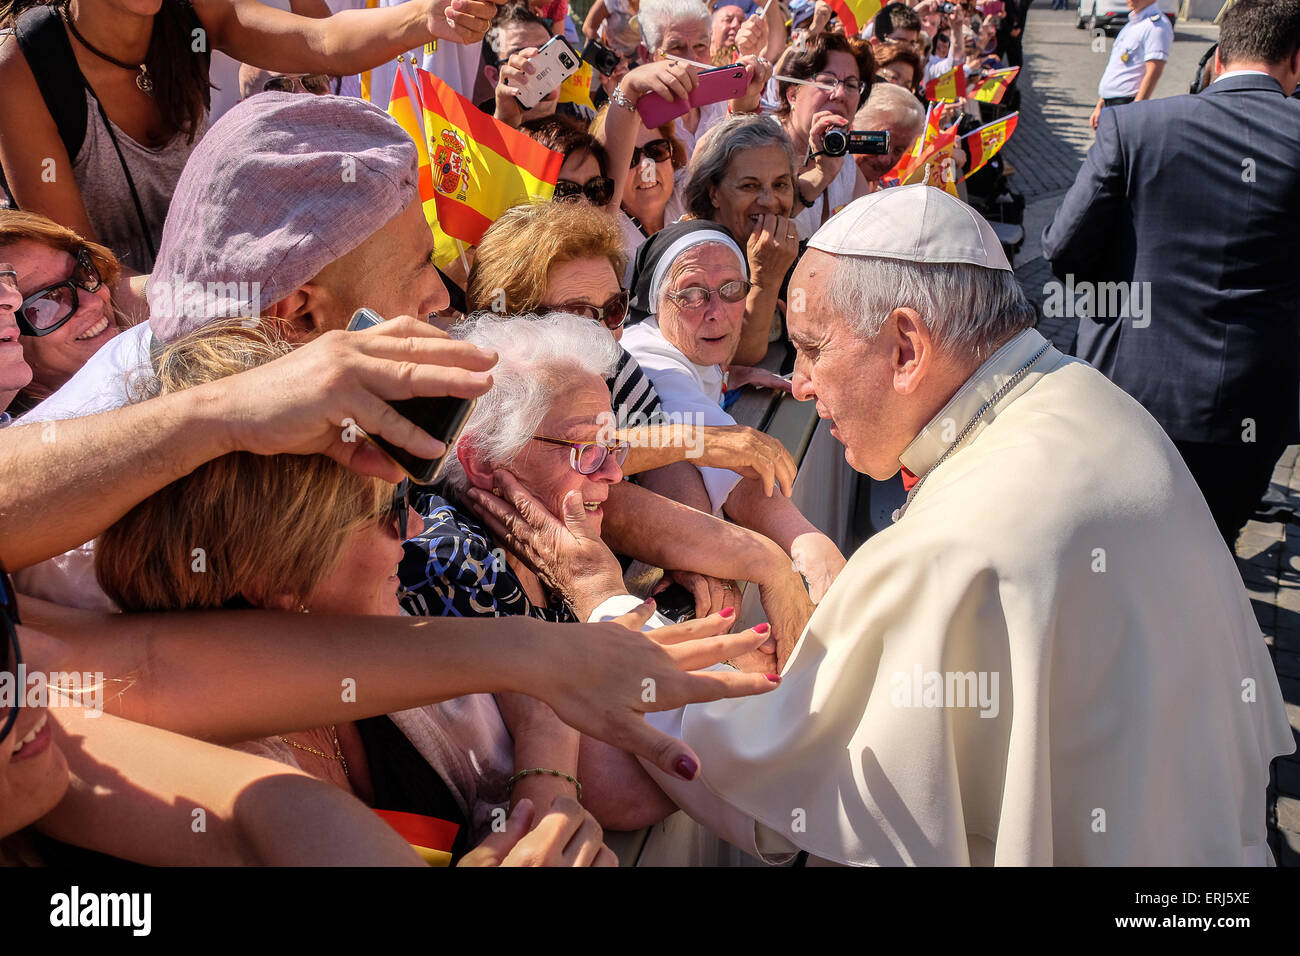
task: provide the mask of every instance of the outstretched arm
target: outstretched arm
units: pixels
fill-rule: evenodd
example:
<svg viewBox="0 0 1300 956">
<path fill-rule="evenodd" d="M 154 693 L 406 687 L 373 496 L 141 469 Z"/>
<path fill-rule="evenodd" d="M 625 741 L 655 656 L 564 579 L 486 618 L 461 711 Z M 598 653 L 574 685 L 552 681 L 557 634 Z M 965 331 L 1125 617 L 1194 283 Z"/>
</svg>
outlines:
<svg viewBox="0 0 1300 956">
<path fill-rule="evenodd" d="M 299 16 L 252 0 L 195 0 L 194 7 L 210 37 L 210 45 L 247 64 L 285 72 L 321 72 L 344 76 L 374 68 L 432 40 L 471 43 L 482 40 L 498 7 L 496 0 L 413 0 L 390 7 L 343 11 L 322 19 Z"/>
<path fill-rule="evenodd" d="M 36 826 L 58 840 L 148 865 L 418 866 L 423 864 L 407 843 L 362 803 L 340 789 L 275 762 L 103 714 L 88 716 L 79 707 L 49 710 L 55 740 L 68 761 L 70 785 L 61 802 Z"/>
<path fill-rule="evenodd" d="M 634 610 L 614 623 L 593 625 L 550 624 L 521 617 L 475 620 L 404 617 L 353 617 L 261 611 L 232 611 L 126 615 L 71 610 L 24 598 L 24 646 L 32 669 L 101 672 L 107 681 L 104 708 L 120 716 L 187 735 L 227 743 L 399 711 L 472 693 L 519 692 L 544 700 L 571 727 L 654 761 L 670 773 L 698 767 L 698 760 L 687 746 L 654 731 L 641 718 L 645 712 L 701 701 L 766 692 L 775 686 L 759 674 L 688 673 L 754 649 L 767 639 L 753 631 L 725 635 L 729 622 L 717 616 L 657 630 L 649 641 L 638 631 L 653 609 Z M 651 700 L 642 699 L 646 679 L 657 689 Z"/>
<path fill-rule="evenodd" d="M 360 473 L 400 481 L 401 471 L 376 448 L 343 426 L 350 421 L 369 434 L 380 435 L 419 455 L 438 455 L 443 446 L 387 405 L 386 400 L 443 394 L 474 398 L 489 390 L 496 357 L 414 318 L 402 318 L 359 332 L 330 332 L 275 361 L 228 378 L 97 415 L 0 429 L 0 458 L 6 470 L 0 491 L 0 562 L 13 571 L 61 553 L 94 538 L 140 501 L 207 461 L 236 450 L 264 454 L 324 454 Z"/>
</svg>

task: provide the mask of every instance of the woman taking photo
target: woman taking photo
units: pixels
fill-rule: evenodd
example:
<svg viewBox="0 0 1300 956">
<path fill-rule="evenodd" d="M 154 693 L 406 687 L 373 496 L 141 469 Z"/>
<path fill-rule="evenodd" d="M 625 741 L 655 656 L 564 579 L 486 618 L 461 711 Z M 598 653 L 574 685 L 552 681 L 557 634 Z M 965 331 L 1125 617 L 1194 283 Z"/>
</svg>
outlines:
<svg viewBox="0 0 1300 956">
<path fill-rule="evenodd" d="M 14 27 L 13 42 L 0 42 L 0 166 L 16 207 L 40 213 L 113 251 L 131 275 L 151 272 L 175 184 L 196 141 L 206 129 L 209 101 L 209 52 L 215 49 L 255 66 L 288 73 L 348 75 L 372 68 L 428 41 L 477 42 L 485 33 L 496 6 L 491 0 L 413 0 L 398 7 L 345 11 L 323 20 L 302 17 L 247 0 L 60 0 L 56 3 L 8 0 L 0 4 L 0 26 Z"/>
<path fill-rule="evenodd" d="M 822 33 L 799 50 L 791 46 L 778 66 L 777 74 L 787 78 L 778 81 L 780 104 L 776 117 L 799 161 L 795 200 L 799 238 L 806 240 L 841 207 L 870 191 L 854 164 L 845 157 L 825 154 L 824 134 L 833 127 L 848 128 L 870 89 L 876 66 L 869 45 L 834 33 Z"/>
<path fill-rule="evenodd" d="M 719 223 L 744 244 L 751 286 L 746 299 L 744 328 L 732 362 L 752 367 L 763 360 L 770 342 L 780 338 L 784 291 L 800 249 L 797 227 L 791 216 L 795 192 L 795 157 L 782 130 L 765 117 L 741 115 L 730 117 L 701 138 L 691 162 L 682 195 L 690 217 Z"/>
</svg>

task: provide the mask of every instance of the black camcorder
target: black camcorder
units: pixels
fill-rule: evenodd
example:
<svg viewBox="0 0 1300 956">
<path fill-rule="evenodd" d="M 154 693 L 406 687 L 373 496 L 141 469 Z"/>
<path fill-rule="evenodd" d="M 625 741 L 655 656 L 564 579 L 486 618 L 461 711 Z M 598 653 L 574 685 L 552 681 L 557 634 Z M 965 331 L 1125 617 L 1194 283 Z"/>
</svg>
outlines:
<svg viewBox="0 0 1300 956">
<path fill-rule="evenodd" d="M 840 127 L 827 130 L 823 136 L 823 152 L 829 156 L 836 157 L 850 154 L 883 155 L 890 152 L 890 135 L 888 130 L 872 130 L 866 131 L 850 130 Z"/>
</svg>

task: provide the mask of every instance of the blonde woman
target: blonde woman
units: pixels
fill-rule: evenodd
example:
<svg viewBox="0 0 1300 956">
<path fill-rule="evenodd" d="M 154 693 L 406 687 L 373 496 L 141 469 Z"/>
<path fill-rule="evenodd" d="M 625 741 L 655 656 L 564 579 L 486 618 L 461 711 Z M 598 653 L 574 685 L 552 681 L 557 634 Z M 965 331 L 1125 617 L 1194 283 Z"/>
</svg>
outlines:
<svg viewBox="0 0 1300 956">
<path fill-rule="evenodd" d="M 95 571 L 105 592 L 126 612 L 254 607 L 289 612 L 387 616 L 399 614 L 397 569 L 408 527 L 418 532 L 420 519 L 406 503 L 405 489 L 374 478 L 358 476 L 325 457 L 234 453 L 208 462 L 139 503 L 98 538 Z M 544 807 L 557 795 L 528 777 L 512 787 L 516 759 L 529 760 L 527 734 L 513 741 L 492 696 L 480 693 L 393 715 L 296 730 L 244 744 L 242 748 L 289 765 L 332 783 L 378 809 L 394 826 L 409 822 L 411 813 L 431 821 L 441 840 L 427 859 L 442 861 L 460 857 L 490 832 L 495 810 L 545 791 Z M 287 353 L 292 347 L 258 329 L 221 324 L 173 343 L 156 359 L 156 374 L 144 394 L 166 395 L 254 368 Z M 587 845 L 571 862 L 602 865 L 615 862 L 599 841 L 600 826 L 584 817 L 580 827 Z"/>
</svg>

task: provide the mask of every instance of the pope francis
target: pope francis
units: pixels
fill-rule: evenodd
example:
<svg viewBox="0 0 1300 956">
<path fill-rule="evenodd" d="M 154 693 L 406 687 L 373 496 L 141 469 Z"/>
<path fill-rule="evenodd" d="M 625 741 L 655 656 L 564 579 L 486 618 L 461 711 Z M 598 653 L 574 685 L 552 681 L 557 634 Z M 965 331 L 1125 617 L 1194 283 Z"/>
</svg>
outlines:
<svg viewBox="0 0 1300 956">
<path fill-rule="evenodd" d="M 797 399 L 815 401 L 854 469 L 881 480 L 901 471 L 910 494 L 893 523 L 854 553 L 786 657 L 781 688 L 770 695 L 698 704 L 648 719 L 691 744 L 703 760 L 701 775 L 690 784 L 650 771 L 679 806 L 737 847 L 773 863 L 805 850 L 811 862 L 856 865 L 1268 865 L 1265 814 L 1270 759 L 1295 749 L 1273 667 L 1234 561 L 1176 448 L 1141 406 L 1089 365 L 1063 355 L 1032 327 L 1033 314 L 990 227 L 970 207 L 934 188 L 918 186 L 885 190 L 853 202 L 815 233 L 791 280 L 789 332 L 799 352 L 792 386 Z"/>
</svg>

